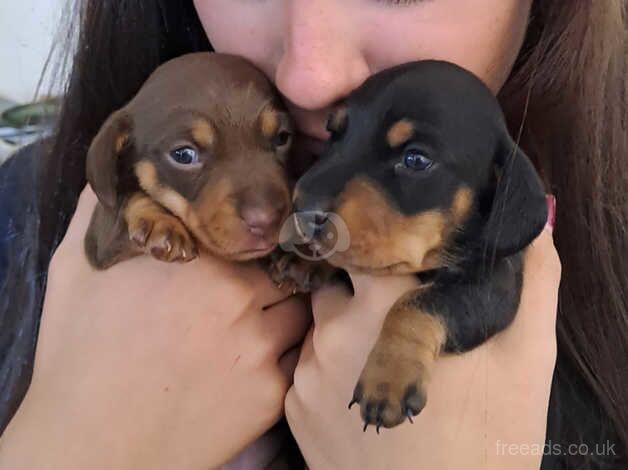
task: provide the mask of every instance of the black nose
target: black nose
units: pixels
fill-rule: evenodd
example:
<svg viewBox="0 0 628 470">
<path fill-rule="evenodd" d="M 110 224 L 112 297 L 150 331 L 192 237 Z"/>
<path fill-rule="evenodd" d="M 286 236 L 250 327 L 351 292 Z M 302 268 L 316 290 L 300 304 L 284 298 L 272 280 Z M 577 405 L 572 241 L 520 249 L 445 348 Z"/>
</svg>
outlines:
<svg viewBox="0 0 628 470">
<path fill-rule="evenodd" d="M 329 213 L 324 211 L 314 210 L 316 211 L 302 211 L 294 213 L 296 228 L 299 234 L 304 240 L 310 240 L 315 238 L 321 234 L 325 225 L 329 218 Z"/>
</svg>

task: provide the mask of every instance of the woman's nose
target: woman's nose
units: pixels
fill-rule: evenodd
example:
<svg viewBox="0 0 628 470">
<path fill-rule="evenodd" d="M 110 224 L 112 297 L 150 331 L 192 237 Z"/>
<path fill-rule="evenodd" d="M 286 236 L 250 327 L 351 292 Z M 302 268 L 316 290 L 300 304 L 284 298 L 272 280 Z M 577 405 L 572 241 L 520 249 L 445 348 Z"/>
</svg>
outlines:
<svg viewBox="0 0 628 470">
<path fill-rule="evenodd" d="M 296 107 L 308 110 L 315 110 L 327 107 L 345 96 L 363 82 L 369 76 L 369 68 L 360 46 L 359 28 L 354 24 L 355 19 L 344 13 L 336 0 L 294 0 L 288 3 L 284 27 L 282 55 L 275 70 L 275 83 L 281 93 Z"/>
</svg>

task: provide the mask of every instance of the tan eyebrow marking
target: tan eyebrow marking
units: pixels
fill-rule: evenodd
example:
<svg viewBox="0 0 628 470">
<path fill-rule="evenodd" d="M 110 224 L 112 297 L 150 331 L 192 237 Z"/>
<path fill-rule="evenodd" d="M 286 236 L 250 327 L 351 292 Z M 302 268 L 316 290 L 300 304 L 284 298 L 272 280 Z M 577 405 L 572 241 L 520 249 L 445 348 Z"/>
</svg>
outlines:
<svg viewBox="0 0 628 470">
<path fill-rule="evenodd" d="M 466 217 L 468 212 L 471 207 L 473 198 L 473 193 L 469 187 L 463 186 L 458 189 L 455 194 L 452 203 L 451 210 L 455 223 L 461 223 Z"/>
<path fill-rule="evenodd" d="M 391 126 L 388 131 L 386 137 L 388 143 L 391 148 L 397 147 L 403 144 L 409 140 L 412 135 L 414 131 L 414 127 L 413 123 L 406 119 L 402 119 Z"/>
<path fill-rule="evenodd" d="M 327 130 L 331 132 L 343 132 L 345 127 L 347 123 L 348 114 L 346 106 L 342 106 L 336 110 L 331 114 L 327 123 Z"/>
<path fill-rule="evenodd" d="M 129 133 L 125 131 L 119 135 L 117 137 L 114 144 L 114 150 L 116 154 L 120 153 L 123 148 L 127 143 L 128 142 L 130 137 Z"/>
<path fill-rule="evenodd" d="M 261 130 L 263 135 L 268 138 L 272 138 L 276 133 L 279 127 L 279 120 L 278 113 L 273 109 L 266 109 L 262 111 L 259 119 Z"/>
<path fill-rule="evenodd" d="M 193 122 L 191 130 L 191 134 L 194 141 L 201 147 L 206 148 L 211 146 L 214 142 L 215 135 L 213 130 L 211 126 L 207 120 L 199 118 Z"/>
</svg>

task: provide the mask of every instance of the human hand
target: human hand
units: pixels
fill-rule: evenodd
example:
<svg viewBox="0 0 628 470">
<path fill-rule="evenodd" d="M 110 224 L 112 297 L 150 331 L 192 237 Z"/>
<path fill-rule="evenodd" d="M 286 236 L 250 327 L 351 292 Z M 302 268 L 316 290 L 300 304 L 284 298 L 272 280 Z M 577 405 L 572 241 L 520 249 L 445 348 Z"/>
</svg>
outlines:
<svg viewBox="0 0 628 470">
<path fill-rule="evenodd" d="M 313 296 L 314 327 L 306 338 L 295 373 L 294 382 L 286 398 L 286 412 L 290 426 L 311 469 L 347 468 L 376 469 L 450 469 L 527 469 L 539 467 L 541 455 L 530 451 L 532 444 L 543 448 L 551 382 L 556 358 L 556 342 L 555 327 L 560 264 L 551 236 L 551 229 L 546 228 L 525 252 L 524 282 L 520 306 L 512 325 L 473 350 L 460 355 L 443 355 L 438 360 L 428 390 L 428 404 L 412 423 L 406 422 L 392 429 L 384 429 L 379 436 L 374 431 L 363 433 L 358 407 L 346 410 L 356 383 L 389 309 L 396 299 L 417 285 L 413 277 L 373 277 L 361 275 L 352 276 L 355 292 L 353 297 L 342 287 L 337 285 L 324 288 Z M 510 444 L 530 446 L 513 453 Z"/>
<path fill-rule="evenodd" d="M 276 289 L 266 274 L 254 264 L 232 264 L 205 256 L 186 265 L 161 263 L 148 257 L 133 258 L 102 272 L 92 270 L 83 253 L 83 238 L 97 199 L 89 188 L 83 192 L 70 227 L 51 262 L 32 382 L 28 393 L 0 442 L 0 468 L 14 470 L 40 468 L 89 469 L 205 469 L 218 467 L 274 424 L 282 414 L 284 397 L 290 383 L 297 354 L 290 349 L 301 341 L 311 321 L 303 302 Z"/>
</svg>

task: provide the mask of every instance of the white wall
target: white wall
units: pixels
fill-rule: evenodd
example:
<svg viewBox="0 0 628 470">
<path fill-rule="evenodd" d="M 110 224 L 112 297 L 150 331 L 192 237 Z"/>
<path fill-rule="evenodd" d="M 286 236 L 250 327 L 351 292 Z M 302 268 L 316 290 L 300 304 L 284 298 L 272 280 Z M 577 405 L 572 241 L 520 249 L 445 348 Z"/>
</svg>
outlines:
<svg viewBox="0 0 628 470">
<path fill-rule="evenodd" d="M 0 96 L 4 97 L 19 103 L 28 102 L 33 99 L 38 81 L 43 67 L 51 47 L 53 38 L 57 31 L 57 25 L 67 0 L 0 0 Z"/>
</svg>

